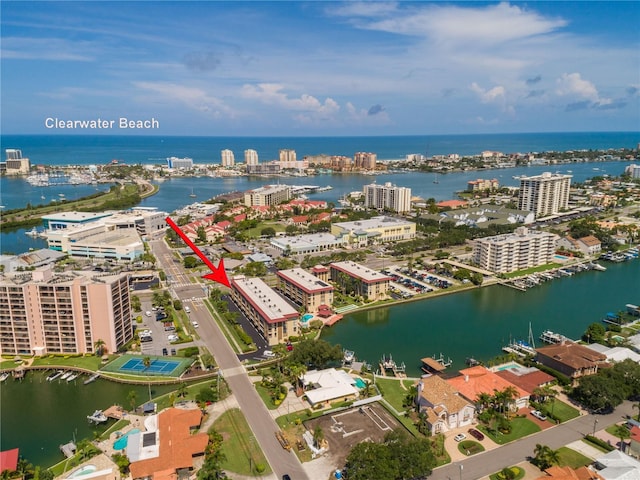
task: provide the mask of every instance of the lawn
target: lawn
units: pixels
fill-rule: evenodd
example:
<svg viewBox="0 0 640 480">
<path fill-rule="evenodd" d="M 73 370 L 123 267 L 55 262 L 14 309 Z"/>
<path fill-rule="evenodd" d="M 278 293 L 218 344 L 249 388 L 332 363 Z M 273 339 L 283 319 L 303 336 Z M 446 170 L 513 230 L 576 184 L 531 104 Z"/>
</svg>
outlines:
<svg viewBox="0 0 640 480">
<path fill-rule="evenodd" d="M 35 358 L 31 366 L 49 366 L 53 368 L 56 367 L 73 367 L 96 371 L 100 369 L 102 365 L 101 358 L 95 355 L 79 356 L 68 356 L 48 355 L 50 356 L 39 357 Z M 119 355 L 109 355 L 109 361 L 116 359 Z"/>
<path fill-rule="evenodd" d="M 562 265 L 557 263 L 549 263 L 549 264 L 533 267 L 505 274 L 504 273 L 504 277 L 508 279 L 517 277 L 527 275 L 534 273 L 541 272 L 557 268 L 562 267 Z"/>
<path fill-rule="evenodd" d="M 458 450 L 463 454 L 468 456 L 476 454 L 481 452 L 486 449 L 479 443 L 475 441 L 471 440 L 465 440 L 458 443 Z"/>
<path fill-rule="evenodd" d="M 557 450 L 559 457 L 560 462 L 559 463 L 560 466 L 569 466 L 575 469 L 584 466 L 588 465 L 592 463 L 591 459 L 583 455 L 578 452 L 566 447 L 562 447 Z"/>
<path fill-rule="evenodd" d="M 525 418 L 518 417 L 513 419 L 511 422 L 512 429 L 509 434 L 498 433 L 497 435 L 490 434 L 484 425 L 479 426 L 479 430 L 486 434 L 495 442 L 501 445 L 505 444 L 540 431 L 540 427 L 533 422 Z"/>
<path fill-rule="evenodd" d="M 399 412 L 405 411 L 405 407 L 403 407 L 403 403 L 414 382 L 411 380 L 381 379 L 380 377 L 376 377 L 375 384 L 381 389 L 384 399 Z M 403 384 L 406 389 L 402 388 Z"/>
<path fill-rule="evenodd" d="M 560 423 L 562 423 L 577 417 L 580 415 L 579 411 L 573 407 L 557 399 L 553 399 L 552 403 L 545 407 L 548 412 L 553 411 L 554 416 L 555 416 L 559 419 Z"/>
<path fill-rule="evenodd" d="M 278 233 L 286 231 L 286 226 L 280 223 L 274 222 L 261 222 L 256 227 L 246 230 L 248 231 L 243 232 L 248 236 L 252 238 L 260 238 L 262 229 L 268 227 L 272 227 Z"/>
<path fill-rule="evenodd" d="M 302 417 L 308 418 L 308 416 L 299 411 L 303 415 L 297 414 L 286 415 L 277 418 L 276 422 L 280 427 L 283 432 L 285 437 L 289 442 L 297 456 L 300 462 L 307 462 L 312 460 L 312 453 L 309 448 L 307 448 L 306 443 L 303 439 L 302 436 L 307 429 L 301 421 Z M 303 450 L 298 450 L 297 445 L 299 439 L 306 448 Z"/>
<path fill-rule="evenodd" d="M 274 410 L 279 407 L 272 402 L 269 390 L 265 387 L 260 384 L 260 382 L 256 382 L 254 385 L 258 393 L 266 407 L 270 410 Z"/>
<path fill-rule="evenodd" d="M 243 414 L 238 407 L 224 412 L 214 423 L 212 428 L 222 435 L 223 439 L 222 451 L 225 455 L 225 460 L 222 464 L 223 469 L 242 475 L 250 476 L 258 473 L 255 466 L 262 465 L 265 469 L 262 474 L 267 475 L 271 473 L 269 465 L 258 443 L 250 429 Z"/>
</svg>

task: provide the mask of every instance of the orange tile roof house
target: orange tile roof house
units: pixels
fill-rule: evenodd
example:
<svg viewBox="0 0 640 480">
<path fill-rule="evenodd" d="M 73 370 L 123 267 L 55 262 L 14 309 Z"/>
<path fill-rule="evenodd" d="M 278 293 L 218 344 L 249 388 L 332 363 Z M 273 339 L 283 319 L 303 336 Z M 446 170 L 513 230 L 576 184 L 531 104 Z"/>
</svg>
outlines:
<svg viewBox="0 0 640 480">
<path fill-rule="evenodd" d="M 544 347 L 536 349 L 536 361 L 561 373 L 573 379 L 597 373 L 599 366 L 606 364 L 607 357 L 603 354 L 595 351 L 587 347 L 571 342 L 565 342 Z"/>
<path fill-rule="evenodd" d="M 529 395 L 526 391 L 504 379 L 482 366 L 476 366 L 460 370 L 460 376 L 446 380 L 449 384 L 468 400 L 475 403 L 480 393 L 484 393 L 492 395 L 497 391 L 502 391 L 507 388 L 514 387 L 518 393 L 515 399 L 516 408 L 523 408 L 527 406 Z"/>
<path fill-rule="evenodd" d="M 449 200 L 445 201 L 442 201 L 438 203 L 437 202 L 437 207 L 441 208 L 445 208 L 456 209 L 466 207 L 468 204 L 468 202 L 459 200 Z"/>
<path fill-rule="evenodd" d="M 438 376 L 434 376 L 422 378 L 418 383 L 417 388 L 418 393 L 417 397 L 417 401 L 420 411 L 426 413 L 430 431 L 433 435 L 470 424 L 474 421 L 475 406 L 458 394 L 458 393 L 449 383 Z"/>
<path fill-rule="evenodd" d="M 577 469 L 567 466 L 563 467 L 557 466 L 553 466 L 546 470 L 545 471 L 546 475 L 537 478 L 536 480 L 604 480 L 604 478 L 594 471 L 589 469 L 586 467 L 580 467 Z"/>
<path fill-rule="evenodd" d="M 192 471 L 194 457 L 204 455 L 209 439 L 207 433 L 200 433 L 192 434 L 192 430 L 200 427 L 203 416 L 199 409 L 193 409 L 187 410 L 174 408 L 170 408 L 157 415 L 157 430 L 139 433 L 142 444 L 139 448 L 142 459 L 130 463 L 130 470 L 132 479 L 144 478 L 155 480 L 161 480 L 177 479 L 177 471 L 182 470 Z M 150 441 L 153 434 L 159 448 L 151 448 Z M 129 445 L 126 452 L 129 456 Z M 136 437 L 130 436 L 130 441 Z"/>
<path fill-rule="evenodd" d="M 550 384 L 555 381 L 556 378 L 534 367 L 529 368 L 521 367 L 522 368 L 500 370 L 495 372 L 497 375 L 511 383 L 523 389 L 531 395 L 535 389 Z"/>
</svg>

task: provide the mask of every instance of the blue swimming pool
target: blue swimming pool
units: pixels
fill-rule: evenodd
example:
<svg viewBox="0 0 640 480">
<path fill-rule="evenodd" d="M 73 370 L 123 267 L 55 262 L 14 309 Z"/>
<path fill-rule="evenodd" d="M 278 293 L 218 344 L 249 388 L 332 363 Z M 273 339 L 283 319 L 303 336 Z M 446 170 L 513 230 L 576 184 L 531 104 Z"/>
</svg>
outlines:
<svg viewBox="0 0 640 480">
<path fill-rule="evenodd" d="M 304 324 L 305 323 L 311 320 L 314 316 L 313 314 L 306 314 L 302 316 L 301 320 Z"/>
<path fill-rule="evenodd" d="M 366 387 L 366 383 L 360 378 L 356 378 L 355 380 L 355 384 L 358 389 L 362 389 Z"/>
<path fill-rule="evenodd" d="M 566 260 L 570 258 L 570 257 L 562 255 L 557 254 L 553 256 L 555 257 L 554 258 L 558 260 Z"/>
<path fill-rule="evenodd" d="M 128 432 L 114 442 L 113 446 L 114 450 L 122 450 L 126 448 L 128 441 L 128 436 L 131 434 L 139 433 L 141 431 L 138 429 L 132 429 L 132 430 Z"/>
<path fill-rule="evenodd" d="M 521 365 L 514 362 L 512 362 L 498 367 L 497 370 L 499 371 L 522 368 L 522 366 Z"/>
</svg>

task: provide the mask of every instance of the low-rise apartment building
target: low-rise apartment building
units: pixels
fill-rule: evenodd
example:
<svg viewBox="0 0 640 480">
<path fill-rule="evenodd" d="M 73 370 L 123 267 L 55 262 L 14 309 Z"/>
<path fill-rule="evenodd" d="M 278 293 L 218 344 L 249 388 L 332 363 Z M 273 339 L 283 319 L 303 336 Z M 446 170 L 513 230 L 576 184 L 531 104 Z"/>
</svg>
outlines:
<svg viewBox="0 0 640 480">
<path fill-rule="evenodd" d="M 267 185 L 269 186 L 260 187 L 256 189 L 250 190 L 244 193 L 244 204 L 249 207 L 256 206 L 268 206 L 277 205 L 285 201 L 291 200 L 291 188 L 286 185 Z"/>
<path fill-rule="evenodd" d="M 128 278 L 127 274 L 103 274 L 97 275 L 93 272 L 78 272 L 54 274 L 51 267 L 47 266 L 31 272 L 19 272 L 4 275 L 0 283 L 0 355 L 24 355 L 94 353 L 100 340 L 107 351 L 114 352 L 133 338 L 132 317 Z"/>
<path fill-rule="evenodd" d="M 343 293 L 349 294 L 353 293 L 370 301 L 374 301 L 387 298 L 387 294 L 391 278 L 381 273 L 364 266 L 351 261 L 330 263 L 330 276 L 332 281 L 337 284 Z"/>
<path fill-rule="evenodd" d="M 325 305 L 331 306 L 333 302 L 333 295 L 334 287 L 310 273 L 300 268 L 295 268 L 291 269 L 277 271 L 278 279 L 278 290 L 285 296 L 297 304 L 303 306 L 308 313 L 317 313 L 320 306 Z"/>
<path fill-rule="evenodd" d="M 476 239 L 474 243 L 473 254 L 474 262 L 482 268 L 497 273 L 506 273 L 546 264 L 552 262 L 558 236 L 547 232 L 529 230 L 525 227 L 519 227 L 512 233 Z"/>
<path fill-rule="evenodd" d="M 249 278 L 242 276 L 232 278 L 231 287 L 231 298 L 241 311 L 252 323 L 267 341 L 270 346 L 284 342 L 289 336 L 298 334 L 299 330 L 298 322 L 299 314 L 297 310 L 259 278 Z"/>
</svg>

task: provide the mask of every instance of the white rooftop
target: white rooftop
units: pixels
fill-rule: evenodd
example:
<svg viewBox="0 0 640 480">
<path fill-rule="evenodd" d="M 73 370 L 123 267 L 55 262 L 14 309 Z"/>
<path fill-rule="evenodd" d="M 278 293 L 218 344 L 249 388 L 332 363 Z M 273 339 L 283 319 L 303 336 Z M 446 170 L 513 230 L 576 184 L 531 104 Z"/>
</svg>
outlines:
<svg viewBox="0 0 640 480">
<path fill-rule="evenodd" d="M 317 233 L 313 234 L 306 234 L 293 237 L 280 237 L 271 239 L 271 244 L 283 249 L 286 249 L 289 245 L 294 252 L 297 249 L 304 249 L 324 246 L 338 244 L 343 242 L 330 233 Z"/>
<path fill-rule="evenodd" d="M 42 220 L 57 221 L 80 222 L 84 222 L 94 220 L 108 216 L 112 215 L 113 212 L 97 212 L 95 213 L 89 212 L 69 211 L 67 212 L 63 212 L 47 215 L 42 216 Z"/>
<path fill-rule="evenodd" d="M 233 277 L 232 286 L 256 308 L 266 320 L 270 322 L 281 321 L 285 316 L 290 317 L 298 315 L 298 311 L 259 278 L 249 278 L 242 276 Z"/>
<path fill-rule="evenodd" d="M 332 368 L 323 370 L 312 370 L 303 375 L 303 384 L 306 386 L 313 386 L 314 388 L 305 392 L 309 402 L 313 405 L 336 399 L 358 394 L 358 389 L 354 387 L 355 381 L 352 377 L 342 370 L 338 370 Z"/>
<path fill-rule="evenodd" d="M 295 268 L 291 269 L 278 271 L 277 274 L 293 283 L 307 292 L 310 293 L 317 291 L 324 291 L 328 289 L 334 289 L 331 285 L 321 280 L 317 277 L 306 271 L 301 268 Z"/>
<path fill-rule="evenodd" d="M 352 261 L 343 261 L 341 262 L 335 262 L 330 264 L 330 267 L 333 267 L 350 275 L 366 282 L 389 280 L 392 280 L 388 276 Z"/>
<path fill-rule="evenodd" d="M 596 466 L 598 474 L 602 476 L 606 480 L 638 480 L 640 469 L 640 461 L 637 460 L 616 449 L 596 459 Z"/>
<path fill-rule="evenodd" d="M 616 362 L 620 362 L 625 360 L 630 359 L 636 362 L 640 363 L 640 354 L 637 353 L 625 347 L 615 347 L 611 348 L 600 344 L 588 344 L 587 347 L 600 353 L 605 354 L 608 360 Z"/>
<path fill-rule="evenodd" d="M 365 230 L 389 227 L 393 227 L 395 228 L 410 225 L 414 222 L 412 222 L 399 218 L 386 216 L 378 216 L 368 219 L 349 222 L 339 222 L 332 224 L 346 230 Z"/>
</svg>

